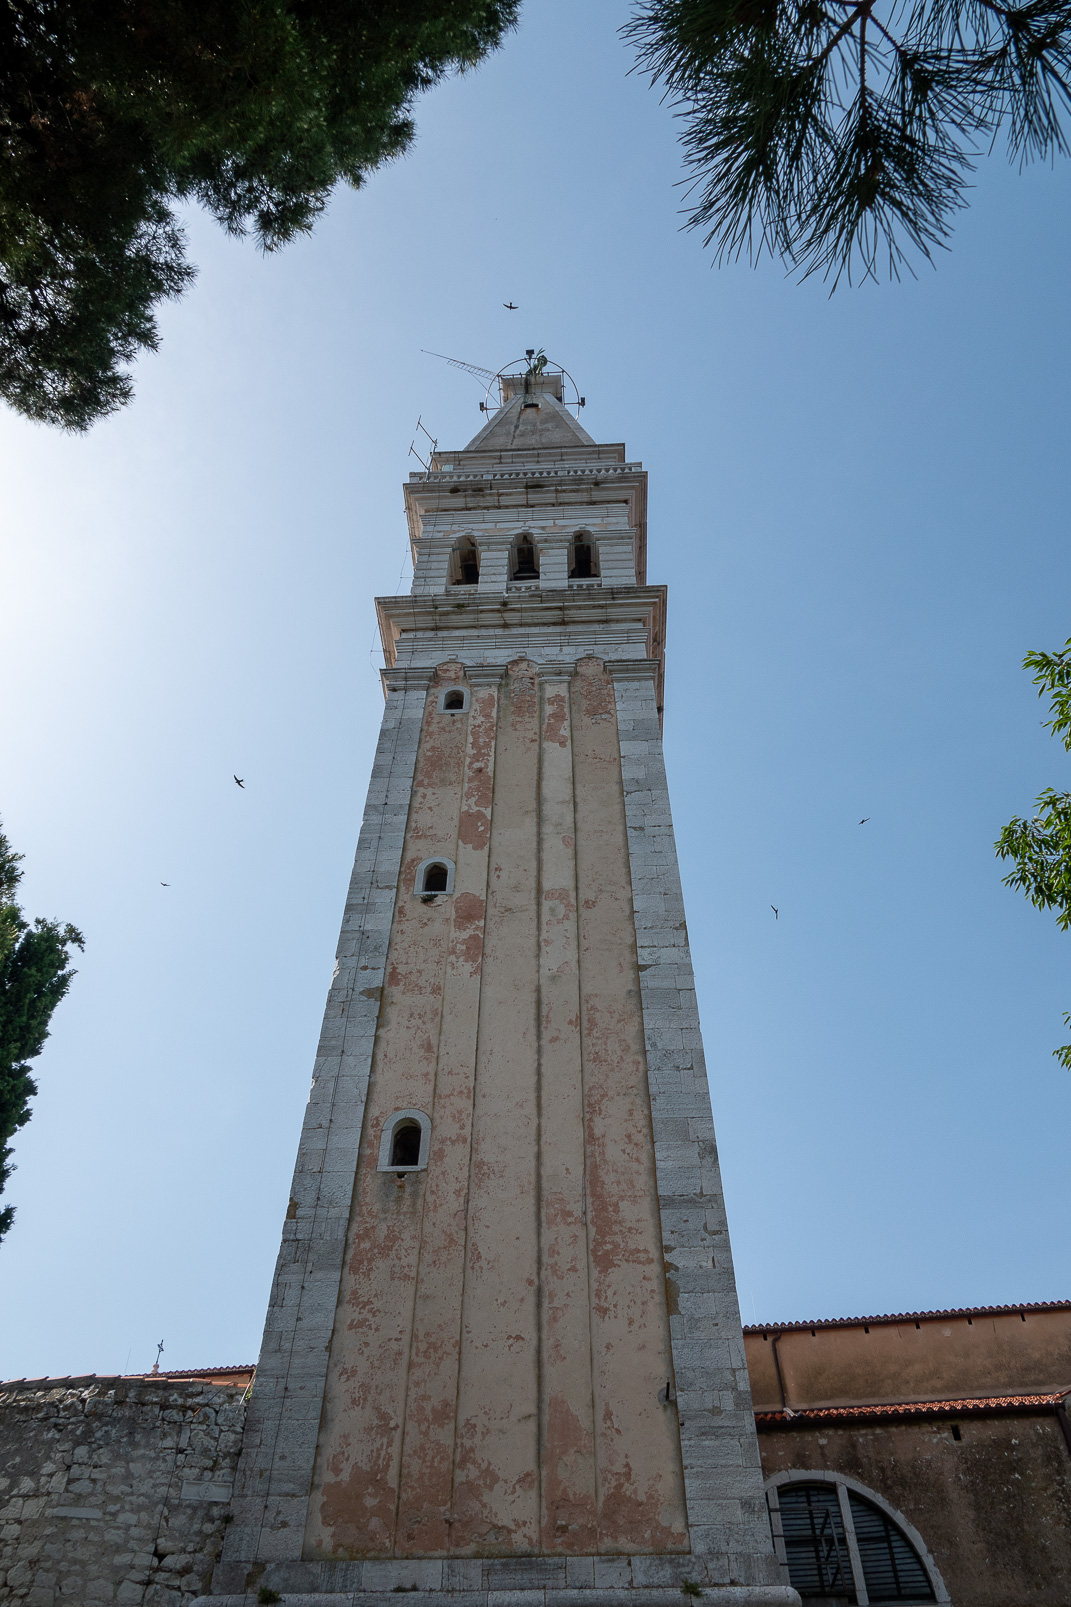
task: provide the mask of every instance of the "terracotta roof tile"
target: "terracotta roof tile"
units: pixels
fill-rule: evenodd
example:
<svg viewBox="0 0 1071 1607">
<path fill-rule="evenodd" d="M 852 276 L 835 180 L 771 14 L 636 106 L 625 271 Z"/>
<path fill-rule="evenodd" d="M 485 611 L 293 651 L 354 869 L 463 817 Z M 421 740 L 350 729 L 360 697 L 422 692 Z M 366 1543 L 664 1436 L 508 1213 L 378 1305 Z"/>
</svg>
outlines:
<svg viewBox="0 0 1071 1607">
<path fill-rule="evenodd" d="M 159 1381 L 172 1382 L 233 1378 L 235 1382 L 251 1380 L 255 1373 L 254 1364 L 240 1364 L 235 1366 L 140 1373 L 131 1375 L 70 1375 L 46 1376 L 30 1379 L 25 1378 L 0 1381 L 0 1390 L 17 1387 L 53 1387 L 107 1383 L 145 1382 Z"/>
<path fill-rule="evenodd" d="M 898 1403 L 869 1404 L 827 1408 L 809 1408 L 755 1412 L 756 1426 L 771 1428 L 826 1422 L 966 1416 L 1032 1412 L 1053 1410 L 1065 1400 L 1063 1391 L 1054 1393 L 1038 1393 Z"/>
<path fill-rule="evenodd" d="M 1071 1301 L 1053 1301 L 1049 1302 L 1027 1302 L 1018 1304 L 916 1311 L 891 1314 L 744 1325 L 744 1334 L 763 1334 L 773 1332 L 805 1331 L 812 1329 L 929 1320 L 1038 1312 L 1071 1310 Z"/>
</svg>

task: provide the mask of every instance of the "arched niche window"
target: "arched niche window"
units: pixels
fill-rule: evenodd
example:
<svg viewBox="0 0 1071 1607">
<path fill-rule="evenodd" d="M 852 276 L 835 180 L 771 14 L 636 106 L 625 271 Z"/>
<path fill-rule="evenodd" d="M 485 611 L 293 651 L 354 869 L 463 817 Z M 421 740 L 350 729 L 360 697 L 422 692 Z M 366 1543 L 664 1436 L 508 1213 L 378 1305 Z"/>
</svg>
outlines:
<svg viewBox="0 0 1071 1607">
<path fill-rule="evenodd" d="M 451 714 L 467 712 L 469 705 L 469 693 L 467 689 L 457 688 L 448 688 L 439 693 L 437 708 L 439 712 Z"/>
<path fill-rule="evenodd" d="M 599 574 L 597 551 L 595 544 L 589 532 L 581 530 L 574 535 L 570 544 L 568 574 L 570 579 L 586 579 L 597 578 Z"/>
<path fill-rule="evenodd" d="M 466 534 L 458 540 L 451 553 L 449 577 L 451 585 L 479 585 L 479 553 L 474 539 Z"/>
<path fill-rule="evenodd" d="M 415 894 L 426 897 L 432 897 L 438 894 L 448 894 L 453 891 L 454 875 L 454 865 L 452 861 L 441 857 L 436 857 L 422 862 L 418 867 L 415 879 Z"/>
<path fill-rule="evenodd" d="M 427 1169 L 430 1146 L 430 1118 L 422 1111 L 413 1109 L 397 1111 L 390 1116 L 382 1128 L 379 1148 L 377 1170 L 384 1172 L 403 1173 Z"/>
<path fill-rule="evenodd" d="M 510 577 L 512 581 L 530 581 L 539 579 L 539 571 L 537 551 L 531 535 L 524 531 L 515 540 L 511 556 Z"/>
<path fill-rule="evenodd" d="M 863 1607 L 881 1603 L 912 1604 L 949 1603 L 949 1595 L 919 1533 L 878 1494 L 844 1475 L 801 1470 L 780 1474 L 767 1481 L 767 1497 L 775 1547 L 781 1560 L 787 1564 L 790 1582 L 803 1598 L 833 1599 Z"/>
</svg>

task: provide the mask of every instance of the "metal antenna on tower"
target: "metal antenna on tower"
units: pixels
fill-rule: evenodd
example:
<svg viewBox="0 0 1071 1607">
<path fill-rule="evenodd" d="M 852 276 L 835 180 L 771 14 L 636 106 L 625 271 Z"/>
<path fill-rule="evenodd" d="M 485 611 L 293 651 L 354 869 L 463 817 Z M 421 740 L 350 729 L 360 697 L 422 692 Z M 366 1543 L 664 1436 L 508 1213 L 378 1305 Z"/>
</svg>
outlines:
<svg viewBox="0 0 1071 1607">
<path fill-rule="evenodd" d="M 430 457 L 437 449 L 437 438 L 432 437 L 422 423 L 422 416 L 418 416 L 413 440 L 410 445 L 409 454 L 414 456 L 427 473 L 429 471 Z M 431 453 L 427 462 L 420 456 L 415 447 L 415 431 L 421 431 L 427 438 L 431 444 Z"/>
<path fill-rule="evenodd" d="M 426 355 L 431 355 L 447 362 L 452 366 L 468 372 L 479 378 L 489 382 L 498 377 L 496 372 L 464 361 L 430 351 L 422 348 L 422 352 Z"/>
<path fill-rule="evenodd" d="M 432 356 L 487 382 L 484 400 L 479 404 L 481 412 L 486 413 L 495 411 L 489 400 L 492 386 L 514 370 L 513 362 L 495 371 L 422 348 L 423 354 Z M 517 365 L 524 364 L 523 371 L 536 378 L 547 371 L 551 361 L 542 348 L 526 348 L 524 359 L 514 359 Z M 572 375 L 564 368 L 560 368 L 563 379 L 567 379 L 575 394 L 575 399 L 571 401 L 563 398 L 564 403 L 579 416 L 579 410 L 586 406 L 586 397 L 581 396 Z"/>
<path fill-rule="evenodd" d="M 159 1369 L 160 1358 L 164 1350 L 164 1341 L 159 1341 L 157 1347 L 157 1354 L 152 1369 L 152 1374 L 155 1375 L 159 1373 Z"/>
</svg>

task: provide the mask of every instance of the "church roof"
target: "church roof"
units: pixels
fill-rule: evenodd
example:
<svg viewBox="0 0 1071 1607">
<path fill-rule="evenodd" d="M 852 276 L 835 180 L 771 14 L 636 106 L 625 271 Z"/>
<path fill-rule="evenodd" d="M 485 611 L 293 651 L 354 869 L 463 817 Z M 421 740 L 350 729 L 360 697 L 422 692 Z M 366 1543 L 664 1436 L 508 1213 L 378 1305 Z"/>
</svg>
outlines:
<svg viewBox="0 0 1071 1607">
<path fill-rule="evenodd" d="M 252 1382 L 256 1369 L 254 1364 L 238 1364 L 233 1366 L 140 1373 L 129 1375 L 99 1375 L 95 1374 L 47 1376 L 0 1381 L 0 1390 L 72 1387 L 99 1384 L 170 1383 L 186 1382 L 244 1386 Z"/>
<path fill-rule="evenodd" d="M 751 1335 L 886 1324 L 968 1318 L 1035 1312 L 1071 1311 L 1071 1301 L 1051 1301 L 917 1311 L 879 1315 L 751 1324 L 743 1326 L 743 1332 Z"/>
<path fill-rule="evenodd" d="M 917 1420 L 935 1417 L 1033 1413 L 1046 1410 L 1053 1411 L 1064 1402 L 1066 1391 L 1056 1391 L 907 1402 L 877 1403 L 835 1407 L 807 1407 L 755 1412 L 756 1424 L 760 1429 L 793 1426 L 804 1426 L 829 1422 L 878 1421 L 885 1419 Z"/>
</svg>

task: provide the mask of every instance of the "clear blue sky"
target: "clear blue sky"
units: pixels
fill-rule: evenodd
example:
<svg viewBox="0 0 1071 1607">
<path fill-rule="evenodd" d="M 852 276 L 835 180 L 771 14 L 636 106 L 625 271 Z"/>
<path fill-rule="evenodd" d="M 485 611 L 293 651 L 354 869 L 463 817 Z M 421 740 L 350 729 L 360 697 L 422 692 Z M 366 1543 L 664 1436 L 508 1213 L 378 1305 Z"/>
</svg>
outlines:
<svg viewBox="0 0 1071 1607">
<path fill-rule="evenodd" d="M 147 1368 L 162 1337 L 165 1367 L 251 1361 L 256 1351 L 380 711 L 372 597 L 408 586 L 401 484 L 418 413 L 444 446 L 463 444 L 479 427 L 477 382 L 420 354 L 423 346 L 495 368 L 534 343 L 568 365 L 589 399 L 584 422 L 599 440 L 623 440 L 650 471 L 650 578 L 670 584 L 666 745 L 744 1318 L 768 1320 L 1068 1297 L 1066 1152 L 1071 1080 L 1050 1057 L 1071 1002 L 1070 939 L 1002 886 L 991 842 L 1044 785 L 1069 786 L 1067 757 L 1047 737 L 1021 655 L 1071 636 L 1068 476 L 1071 173 L 1066 164 L 1017 176 L 999 156 L 984 163 L 948 255 L 906 283 L 837 291 L 791 282 L 778 266 L 711 268 L 696 237 L 678 232 L 680 159 L 671 115 L 635 75 L 616 35 L 625 0 L 527 0 L 521 29 L 486 67 L 424 99 L 413 154 L 333 204 L 314 236 L 269 261 L 192 215 L 196 288 L 164 314 L 162 351 L 139 364 L 135 405 L 80 440 L 0 416 L 4 602 L 1 812 L 26 861 L 25 905 L 83 926 L 87 952 L 37 1069 L 41 1090 L 8 1193 L 20 1214 L 0 1253 L 0 1377 Z"/>
</svg>

